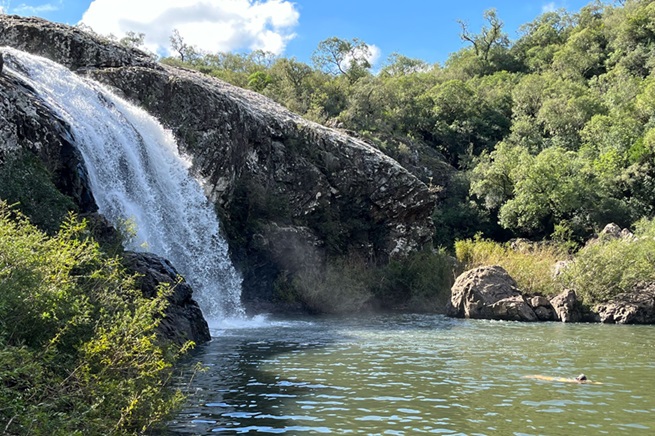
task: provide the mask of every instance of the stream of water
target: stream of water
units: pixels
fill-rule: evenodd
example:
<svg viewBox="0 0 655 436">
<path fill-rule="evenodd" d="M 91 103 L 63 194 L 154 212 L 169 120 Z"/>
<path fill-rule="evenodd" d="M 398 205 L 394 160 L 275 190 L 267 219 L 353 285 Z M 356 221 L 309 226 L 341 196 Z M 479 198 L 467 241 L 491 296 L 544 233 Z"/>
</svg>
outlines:
<svg viewBox="0 0 655 436">
<path fill-rule="evenodd" d="M 178 380 L 178 386 L 190 395 L 186 406 L 170 425 L 171 434 L 239 434 L 243 433 L 334 434 L 388 434 L 393 435 L 438 434 L 566 435 L 577 434 L 655 434 L 655 327 L 550 323 L 522 323 L 448 319 L 438 315 L 392 315 L 371 317 L 270 320 L 264 319 L 214 332 L 213 342 L 199 348 Z M 526 377 L 540 375 L 572 379 L 582 372 L 600 385 L 537 380 Z M 193 363 L 200 359 L 207 371 L 194 372 Z"/>
<path fill-rule="evenodd" d="M 180 154 L 172 133 L 146 112 L 114 94 L 104 86 L 79 76 L 60 65 L 49 60 L 4 46 L 6 70 L 29 84 L 49 107 L 69 124 L 76 146 L 83 158 L 94 197 L 101 213 L 117 228 L 132 228 L 133 236 L 127 243 L 127 248 L 137 251 L 149 251 L 168 259 L 193 287 L 195 296 L 206 318 L 213 321 L 242 316 L 244 312 L 241 304 L 241 278 L 229 260 L 227 243 L 220 232 L 220 224 L 213 207 L 205 197 L 202 187 L 189 173 L 191 162 Z"/>
</svg>

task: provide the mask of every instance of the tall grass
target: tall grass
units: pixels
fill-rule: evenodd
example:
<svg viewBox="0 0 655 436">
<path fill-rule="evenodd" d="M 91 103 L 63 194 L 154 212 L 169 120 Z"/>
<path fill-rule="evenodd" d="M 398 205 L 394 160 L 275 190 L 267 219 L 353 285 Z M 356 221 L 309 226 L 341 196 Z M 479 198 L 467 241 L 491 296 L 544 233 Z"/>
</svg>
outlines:
<svg viewBox="0 0 655 436">
<path fill-rule="evenodd" d="M 486 239 L 476 238 L 457 241 L 455 247 L 457 260 L 462 264 L 465 270 L 486 265 L 500 265 L 514 278 L 522 291 L 530 293 L 537 293 L 549 296 L 561 292 L 562 284 L 554 277 L 553 268 L 557 261 L 569 258 L 567 251 L 564 247 L 555 244 L 519 242 L 513 247 L 508 243 L 499 243 Z"/>
</svg>

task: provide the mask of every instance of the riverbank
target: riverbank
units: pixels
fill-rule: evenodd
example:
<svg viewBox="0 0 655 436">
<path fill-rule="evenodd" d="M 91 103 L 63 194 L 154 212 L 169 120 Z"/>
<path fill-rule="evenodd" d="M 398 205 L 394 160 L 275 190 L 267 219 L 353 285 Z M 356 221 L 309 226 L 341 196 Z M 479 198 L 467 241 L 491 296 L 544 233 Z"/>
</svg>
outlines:
<svg viewBox="0 0 655 436">
<path fill-rule="evenodd" d="M 655 249 L 655 221 L 642 220 L 635 224 L 635 233 L 610 223 L 597 237 L 590 240 L 579 250 L 569 254 L 562 246 L 552 242 L 533 243 L 524 240 L 503 244 L 481 239 L 460 241 L 456 244 L 458 258 L 466 271 L 458 277 L 452 289 L 447 313 L 454 317 L 527 321 L 593 322 L 630 324 L 655 324 L 655 269 L 649 256 Z"/>
</svg>

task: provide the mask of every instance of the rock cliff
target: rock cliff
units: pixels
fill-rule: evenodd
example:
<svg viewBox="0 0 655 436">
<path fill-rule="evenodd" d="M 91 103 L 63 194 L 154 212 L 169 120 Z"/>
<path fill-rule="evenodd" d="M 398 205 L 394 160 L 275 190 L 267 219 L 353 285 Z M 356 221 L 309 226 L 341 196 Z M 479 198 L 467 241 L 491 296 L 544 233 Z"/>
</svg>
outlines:
<svg viewBox="0 0 655 436">
<path fill-rule="evenodd" d="M 240 89 L 196 72 L 158 64 L 146 55 L 67 26 L 12 16 L 0 16 L 0 43 L 47 57 L 105 84 L 147 109 L 176 135 L 180 149 L 192 158 L 192 172 L 200 179 L 222 218 L 237 266 L 244 272 L 244 297 L 246 301 L 275 299 L 274 283 L 278 276 L 289 274 L 289 259 L 302 258 L 308 251 L 318 263 L 330 256 L 353 254 L 382 262 L 394 256 L 401 256 L 429 242 L 433 232 L 431 217 L 435 200 L 427 187 L 396 162 L 361 140 L 307 121 L 258 94 Z M 279 237 L 281 228 L 294 236 L 293 242 Z"/>
</svg>

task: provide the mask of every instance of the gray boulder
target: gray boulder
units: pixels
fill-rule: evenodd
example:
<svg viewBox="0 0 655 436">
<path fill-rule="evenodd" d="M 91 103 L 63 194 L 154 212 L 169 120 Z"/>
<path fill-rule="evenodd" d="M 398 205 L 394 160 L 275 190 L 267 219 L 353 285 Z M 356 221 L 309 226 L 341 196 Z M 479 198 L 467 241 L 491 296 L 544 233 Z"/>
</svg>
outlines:
<svg viewBox="0 0 655 436">
<path fill-rule="evenodd" d="M 485 266 L 466 271 L 457 278 L 451 290 L 451 300 L 447 309 L 447 315 L 454 317 L 481 319 L 493 319 L 519 321 L 537 321 L 537 315 L 525 300 L 514 279 L 501 266 Z"/>
<path fill-rule="evenodd" d="M 598 314 L 601 322 L 606 323 L 629 324 L 651 324 L 655 323 L 655 283 L 642 283 L 630 292 L 620 294 L 610 301 L 598 305 L 594 307 L 594 311 Z"/>
<path fill-rule="evenodd" d="M 533 310 L 539 321 L 554 321 L 558 319 L 555 311 L 549 300 L 545 297 L 541 296 L 532 296 L 528 301 L 528 303 Z"/>
<path fill-rule="evenodd" d="M 538 317 L 530 306 L 521 295 L 516 295 L 516 296 L 505 298 L 494 303 L 490 306 L 489 310 L 491 314 L 490 318 L 493 319 L 511 321 L 530 321 L 528 322 L 538 321 Z"/>
<path fill-rule="evenodd" d="M 578 322 L 582 321 L 583 316 L 581 304 L 577 298 L 575 291 L 571 290 L 566 290 L 551 299 L 550 302 L 556 313 L 557 319 L 563 322 Z"/>
</svg>

